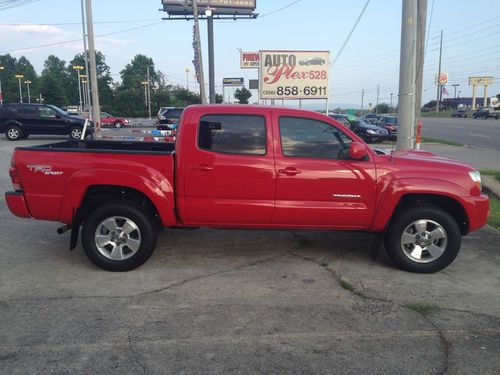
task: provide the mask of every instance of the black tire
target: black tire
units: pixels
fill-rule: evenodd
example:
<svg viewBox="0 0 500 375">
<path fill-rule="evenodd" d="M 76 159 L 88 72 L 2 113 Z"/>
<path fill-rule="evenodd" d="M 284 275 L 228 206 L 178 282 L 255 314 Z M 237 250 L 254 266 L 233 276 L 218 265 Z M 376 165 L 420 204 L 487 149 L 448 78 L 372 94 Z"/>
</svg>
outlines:
<svg viewBox="0 0 500 375">
<path fill-rule="evenodd" d="M 476 119 L 476 117 L 477 116 L 473 115 L 473 119 Z"/>
<path fill-rule="evenodd" d="M 21 139 L 23 139 L 23 140 L 28 138 L 30 134 L 29 134 L 25 132 L 23 132 Z"/>
<path fill-rule="evenodd" d="M 23 133 L 22 129 L 17 125 L 8 125 L 5 129 L 5 135 L 8 140 L 12 141 L 16 141 L 22 139 Z"/>
<path fill-rule="evenodd" d="M 458 254 L 461 243 L 461 233 L 457 223 L 453 217 L 448 213 L 440 208 L 432 205 L 419 205 L 414 207 L 403 209 L 397 216 L 391 220 L 390 226 L 385 238 L 385 245 L 387 253 L 394 263 L 400 268 L 407 271 L 417 273 L 433 273 L 441 270 L 451 264 Z M 435 228 L 436 223 L 444 230 L 446 242 L 440 239 L 429 239 L 432 245 L 436 244 L 444 249 L 441 255 L 433 259 L 430 252 L 426 250 L 428 246 L 423 247 L 421 258 L 428 257 L 427 262 L 419 262 L 411 257 L 407 252 L 411 251 L 413 245 L 402 245 L 402 239 L 406 229 L 411 230 L 412 223 L 428 220 L 430 228 Z M 415 233 L 416 237 L 420 234 Z"/>
<path fill-rule="evenodd" d="M 81 134 L 83 130 L 84 129 L 80 126 L 72 126 L 69 130 L 69 137 L 72 139 L 77 140 L 81 138 Z"/>
<path fill-rule="evenodd" d="M 119 202 L 121 203 L 111 203 L 96 209 L 85 219 L 83 226 L 81 239 L 82 245 L 86 254 L 93 263 L 105 270 L 119 272 L 132 270 L 142 265 L 152 254 L 156 246 L 157 238 L 157 229 L 152 216 L 141 208 L 131 203 Z M 107 229 L 102 223 L 107 219 L 112 220 L 115 224 L 119 224 L 124 219 L 128 220 L 134 224 L 137 229 L 129 232 L 130 238 L 139 239 L 139 245 L 135 253 L 128 248 L 126 241 L 123 246 L 122 257 L 129 257 L 119 260 L 111 259 L 111 249 L 117 246 L 115 242 L 108 244 L 106 248 L 99 250 L 96 240 L 97 230 Z M 109 236 L 116 232 L 109 231 L 105 236 Z M 126 228 L 124 223 L 121 229 Z M 124 251 L 129 251 L 128 255 Z"/>
<path fill-rule="evenodd" d="M 486 115 L 485 114 L 484 119 L 488 119 L 488 116 Z"/>
</svg>

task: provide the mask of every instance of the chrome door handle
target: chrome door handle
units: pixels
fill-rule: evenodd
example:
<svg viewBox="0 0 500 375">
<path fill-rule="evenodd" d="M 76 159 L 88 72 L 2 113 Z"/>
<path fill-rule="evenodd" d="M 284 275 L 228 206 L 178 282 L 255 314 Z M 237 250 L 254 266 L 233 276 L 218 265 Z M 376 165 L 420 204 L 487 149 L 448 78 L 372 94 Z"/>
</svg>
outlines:
<svg viewBox="0 0 500 375">
<path fill-rule="evenodd" d="M 284 169 L 280 169 L 277 171 L 281 174 L 284 174 L 288 176 L 294 176 L 301 173 L 301 171 L 295 168 L 291 167 L 288 167 Z"/>
</svg>

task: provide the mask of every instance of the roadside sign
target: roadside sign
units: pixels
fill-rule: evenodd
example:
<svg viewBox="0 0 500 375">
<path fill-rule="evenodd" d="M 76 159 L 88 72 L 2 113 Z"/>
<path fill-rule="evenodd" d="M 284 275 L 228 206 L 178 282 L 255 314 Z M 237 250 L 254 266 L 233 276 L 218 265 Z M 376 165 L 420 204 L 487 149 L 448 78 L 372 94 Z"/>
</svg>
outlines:
<svg viewBox="0 0 500 375">
<path fill-rule="evenodd" d="M 254 89 L 258 90 L 259 88 L 259 80 L 257 79 L 250 79 L 249 82 L 249 89 Z"/>
<path fill-rule="evenodd" d="M 436 78 L 435 81 L 436 85 L 446 85 L 448 82 L 449 77 L 448 73 L 444 72 L 441 72 L 438 78 L 438 74 L 436 74 Z"/>
<path fill-rule="evenodd" d="M 487 77 L 469 77 L 469 84 L 470 86 L 481 85 L 492 85 L 493 83 L 494 77 L 490 76 L 485 76 Z"/>
<path fill-rule="evenodd" d="M 259 81 L 260 93 L 260 98 L 265 99 L 326 99 L 328 96 L 328 86 L 330 55 L 330 51 L 276 51 L 262 50 L 260 54 Z"/>
<path fill-rule="evenodd" d="M 256 9 L 256 0 L 198 0 L 197 3 L 198 9 L 203 9 L 210 8 L 214 10 L 215 14 L 232 14 L 236 13 L 243 14 L 249 14 Z M 184 0 L 162 0 L 163 10 L 167 12 L 171 15 L 193 15 L 192 1 Z"/>
<path fill-rule="evenodd" d="M 244 78 L 240 77 L 236 78 L 223 78 L 223 86 L 244 86 Z"/>
<path fill-rule="evenodd" d="M 354 115 L 356 114 L 356 110 L 354 109 L 347 109 L 346 108 L 345 113 L 350 115 Z"/>
<path fill-rule="evenodd" d="M 258 69 L 259 67 L 260 56 L 259 52 L 245 52 L 241 51 L 240 54 L 240 68 L 243 69 Z"/>
</svg>

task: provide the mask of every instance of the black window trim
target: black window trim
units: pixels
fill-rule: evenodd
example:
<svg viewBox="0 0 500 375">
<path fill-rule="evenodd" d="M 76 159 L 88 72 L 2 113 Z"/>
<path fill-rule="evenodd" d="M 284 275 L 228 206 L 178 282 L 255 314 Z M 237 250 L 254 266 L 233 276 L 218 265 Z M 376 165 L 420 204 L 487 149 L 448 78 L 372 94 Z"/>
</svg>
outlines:
<svg viewBox="0 0 500 375">
<path fill-rule="evenodd" d="M 306 117 L 300 116 L 290 116 L 285 115 L 285 116 L 278 116 L 278 122 L 279 140 L 281 152 L 282 157 L 288 158 L 301 159 L 309 159 L 324 160 L 344 162 L 349 160 L 345 160 L 337 158 L 324 158 L 309 156 L 291 156 L 285 155 L 283 148 L 281 133 L 281 127 L 280 120 L 283 118 L 287 118 L 300 119 L 319 122 L 325 124 L 334 128 L 338 131 L 345 135 L 351 142 L 351 143 L 356 141 L 354 140 L 336 126 L 325 121 Z"/>
<path fill-rule="evenodd" d="M 196 149 L 199 151 L 218 154 L 229 155 L 235 155 L 253 157 L 260 157 L 267 156 L 268 152 L 268 123 L 266 120 L 266 116 L 261 114 L 252 114 L 230 113 L 205 113 L 199 118 L 196 130 Z M 237 153 L 225 152 L 209 150 L 199 147 L 199 132 L 201 123 L 201 119 L 206 116 L 237 116 L 256 117 L 260 117 L 264 119 L 265 141 L 264 154 L 259 154 Z"/>
</svg>

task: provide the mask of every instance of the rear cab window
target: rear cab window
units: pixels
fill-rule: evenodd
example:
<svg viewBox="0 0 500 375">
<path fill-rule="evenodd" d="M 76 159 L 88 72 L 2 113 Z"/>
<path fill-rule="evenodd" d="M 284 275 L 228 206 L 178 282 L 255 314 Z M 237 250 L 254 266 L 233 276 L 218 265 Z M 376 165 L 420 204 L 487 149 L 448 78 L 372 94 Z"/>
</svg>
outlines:
<svg viewBox="0 0 500 375">
<path fill-rule="evenodd" d="M 266 122 L 264 116 L 250 115 L 206 115 L 201 117 L 198 127 L 198 147 L 203 150 L 213 152 L 226 154 L 249 155 L 265 155 L 267 142 L 266 129 Z"/>
</svg>

